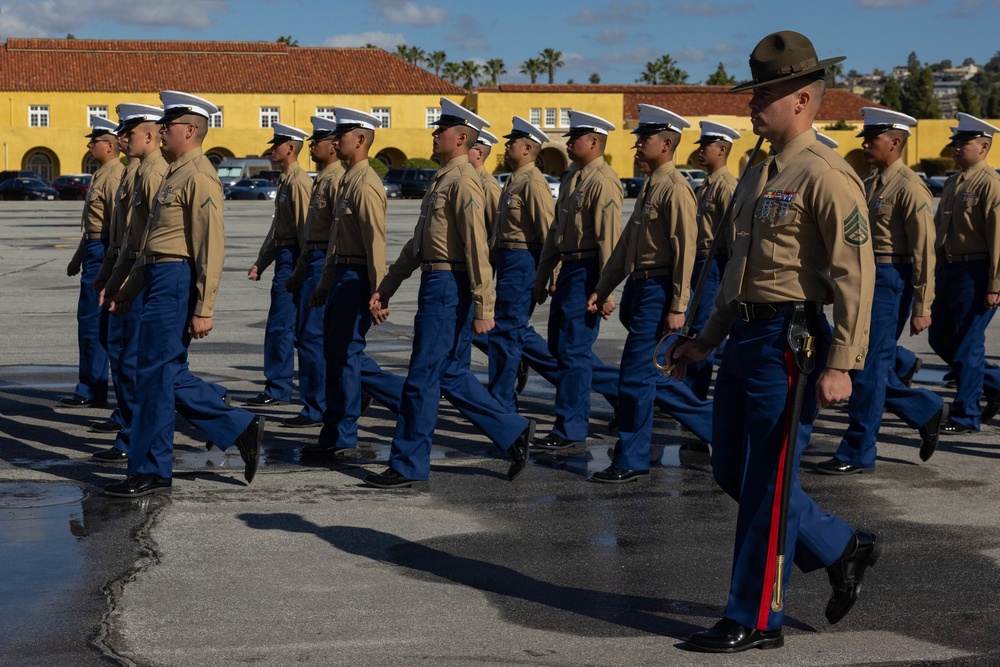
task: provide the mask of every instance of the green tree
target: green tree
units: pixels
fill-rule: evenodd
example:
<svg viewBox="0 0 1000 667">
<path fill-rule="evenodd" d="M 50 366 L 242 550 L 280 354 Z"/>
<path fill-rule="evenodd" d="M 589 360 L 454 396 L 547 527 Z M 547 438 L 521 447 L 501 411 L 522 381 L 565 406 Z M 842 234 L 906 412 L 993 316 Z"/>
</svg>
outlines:
<svg viewBox="0 0 1000 667">
<path fill-rule="evenodd" d="M 737 80 L 726 72 L 723 63 L 719 62 L 716 71 L 706 79 L 705 83 L 706 85 L 729 86 L 733 86 L 737 84 Z"/>
<path fill-rule="evenodd" d="M 533 58 L 523 62 L 519 69 L 520 73 L 529 74 L 531 84 L 536 84 L 538 76 L 546 70 L 546 65 L 541 59 Z"/>
<path fill-rule="evenodd" d="M 981 113 L 981 98 L 979 93 L 971 81 L 965 81 L 960 90 L 957 101 L 957 107 L 959 111 L 978 117 Z"/>
<path fill-rule="evenodd" d="M 464 82 L 463 87 L 468 90 L 470 90 L 474 87 L 477 80 L 482 75 L 482 68 L 472 60 L 465 60 L 460 65 L 460 77 Z"/>
<path fill-rule="evenodd" d="M 646 62 L 645 69 L 639 76 L 636 82 L 652 85 L 658 85 L 662 68 L 662 63 L 658 60 L 654 61 Z"/>
<path fill-rule="evenodd" d="M 989 88 L 986 102 L 985 113 L 987 117 L 993 119 L 1000 118 L 1000 83 L 994 83 Z"/>
<path fill-rule="evenodd" d="M 659 80 L 660 84 L 665 85 L 678 85 L 686 83 L 689 76 L 687 72 L 677 66 L 677 64 L 670 55 L 663 55 L 659 60 L 661 66 Z"/>
<path fill-rule="evenodd" d="M 593 72 L 589 77 L 589 81 L 590 83 L 595 85 L 600 83 L 601 82 L 601 78 L 599 74 L 597 72 Z"/>
<path fill-rule="evenodd" d="M 489 59 L 483 68 L 483 73 L 490 78 L 494 87 L 499 86 L 499 77 L 507 73 L 503 59 Z"/>
<path fill-rule="evenodd" d="M 74 34 L 72 33 L 68 33 L 66 37 L 67 40 L 71 40 L 76 39 Z"/>
<path fill-rule="evenodd" d="M 408 63 L 415 65 L 420 65 L 425 59 L 425 51 L 419 47 L 401 44 L 396 46 L 396 55 Z"/>
<path fill-rule="evenodd" d="M 830 88 L 839 88 L 843 85 L 838 83 L 838 78 L 843 78 L 843 68 L 841 64 L 837 63 L 826 67 L 825 72 L 827 87 Z"/>
<path fill-rule="evenodd" d="M 436 76 L 440 76 L 442 68 L 447 61 L 447 57 L 445 52 L 440 50 L 429 53 L 426 57 L 424 62 L 433 70 Z"/>
<path fill-rule="evenodd" d="M 549 48 L 545 48 L 539 55 L 541 60 L 547 69 L 548 73 L 548 84 L 554 84 L 555 70 L 565 65 L 562 59 L 563 52 Z"/>
<path fill-rule="evenodd" d="M 461 76 L 461 65 L 458 63 L 449 61 L 444 64 L 442 68 L 442 73 L 443 77 L 455 85 Z"/>
<path fill-rule="evenodd" d="M 369 156 L 368 160 L 369 164 L 372 168 L 378 175 L 381 178 L 385 176 L 388 171 L 388 167 L 384 163 L 377 159 Z"/>
<path fill-rule="evenodd" d="M 291 35 L 286 36 L 281 36 L 275 41 L 278 43 L 284 44 L 290 47 L 298 47 L 299 45 L 298 41 L 294 39 Z"/>
<path fill-rule="evenodd" d="M 934 85 L 933 72 L 929 66 L 923 66 L 912 52 L 908 60 L 908 68 L 909 74 L 902 88 L 902 107 L 901 111 L 918 119 L 938 118 L 940 114 L 937 99 L 934 94 Z"/>
<path fill-rule="evenodd" d="M 902 91 L 898 81 L 894 77 L 887 80 L 883 89 L 881 103 L 886 106 L 899 112 L 902 108 Z"/>
</svg>

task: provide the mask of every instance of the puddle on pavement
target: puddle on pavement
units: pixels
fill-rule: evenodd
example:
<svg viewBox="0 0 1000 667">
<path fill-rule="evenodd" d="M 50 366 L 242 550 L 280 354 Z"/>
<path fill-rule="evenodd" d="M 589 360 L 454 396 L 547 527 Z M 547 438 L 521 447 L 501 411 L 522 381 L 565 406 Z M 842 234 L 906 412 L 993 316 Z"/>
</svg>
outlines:
<svg viewBox="0 0 1000 667">
<path fill-rule="evenodd" d="M 576 450 L 566 455 L 534 452 L 532 458 L 536 464 L 552 468 L 570 471 L 590 479 L 594 473 L 605 469 L 612 464 L 613 447 L 605 444 L 587 446 L 585 451 Z M 651 467 L 679 468 L 708 466 L 710 459 L 709 449 L 707 445 L 698 446 L 684 445 L 652 445 L 650 453 Z"/>
<path fill-rule="evenodd" d="M 948 367 L 939 369 L 923 367 L 914 375 L 913 381 L 917 383 L 944 386 L 947 382 L 945 376 L 949 371 Z"/>
</svg>

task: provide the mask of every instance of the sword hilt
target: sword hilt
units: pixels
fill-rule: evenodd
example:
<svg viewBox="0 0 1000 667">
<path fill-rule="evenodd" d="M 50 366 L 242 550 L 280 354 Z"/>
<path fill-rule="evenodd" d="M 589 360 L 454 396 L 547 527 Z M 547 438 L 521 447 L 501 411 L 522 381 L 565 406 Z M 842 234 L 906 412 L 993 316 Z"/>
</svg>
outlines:
<svg viewBox="0 0 1000 667">
<path fill-rule="evenodd" d="M 668 350 L 676 346 L 693 339 L 693 336 L 679 333 L 667 333 L 661 337 L 654 351 L 653 358 L 653 362 L 656 368 L 662 372 L 668 377 L 672 376 L 677 363 L 667 356 L 666 364 L 662 364 L 658 361 L 660 349 L 665 341 L 672 337 L 676 337 L 674 344 Z"/>
<path fill-rule="evenodd" d="M 783 590 L 782 585 L 785 556 L 781 555 L 777 557 L 775 579 L 773 589 L 773 595 L 771 603 L 771 608 L 772 612 L 780 612 L 783 608 Z"/>
</svg>

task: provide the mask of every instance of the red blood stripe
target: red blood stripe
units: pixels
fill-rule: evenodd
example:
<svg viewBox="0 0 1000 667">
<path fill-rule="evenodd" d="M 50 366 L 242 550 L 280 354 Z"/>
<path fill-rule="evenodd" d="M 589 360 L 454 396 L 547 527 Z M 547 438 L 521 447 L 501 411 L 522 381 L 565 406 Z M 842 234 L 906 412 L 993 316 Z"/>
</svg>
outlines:
<svg viewBox="0 0 1000 667">
<path fill-rule="evenodd" d="M 785 411 L 786 419 L 784 434 L 781 446 L 781 450 L 777 465 L 775 487 L 772 501 L 771 522 L 768 541 L 767 557 L 757 622 L 757 630 L 766 630 L 770 609 L 776 573 L 776 564 L 778 549 L 778 528 L 780 520 L 781 500 L 783 489 L 783 473 L 786 456 L 789 456 L 788 445 L 791 428 L 797 428 L 797 424 L 790 424 L 794 397 L 794 386 L 798 372 L 792 351 L 786 347 L 784 356 L 788 373 L 788 381 Z"/>
</svg>

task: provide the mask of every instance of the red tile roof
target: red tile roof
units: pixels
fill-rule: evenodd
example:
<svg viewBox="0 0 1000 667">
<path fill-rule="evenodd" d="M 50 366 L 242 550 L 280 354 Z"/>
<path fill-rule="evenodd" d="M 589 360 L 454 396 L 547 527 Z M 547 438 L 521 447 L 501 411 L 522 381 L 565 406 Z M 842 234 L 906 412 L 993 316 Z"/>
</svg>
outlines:
<svg viewBox="0 0 1000 667">
<path fill-rule="evenodd" d="M 729 115 L 738 116 L 747 116 L 751 92 L 728 93 L 728 86 L 677 85 L 671 86 L 597 84 L 582 85 L 505 84 L 499 87 L 499 91 L 511 93 L 577 93 L 581 94 L 618 93 L 624 96 L 623 117 L 627 120 L 636 120 L 638 116 L 636 105 L 641 102 L 669 109 L 683 116 Z M 835 120 L 862 121 L 858 108 L 865 106 L 881 106 L 867 99 L 843 89 L 828 89 L 816 118 L 819 121 Z M 486 93 L 492 89 L 480 88 L 477 92 Z"/>
<path fill-rule="evenodd" d="M 284 44 L 268 42 L 225 42 L 39 39 L 11 38 L 0 49 L 0 91 L 103 92 L 157 92 L 166 88 L 205 93 L 319 94 L 410 94 L 465 95 L 463 89 L 381 49 L 357 48 L 288 47 Z"/>
</svg>

